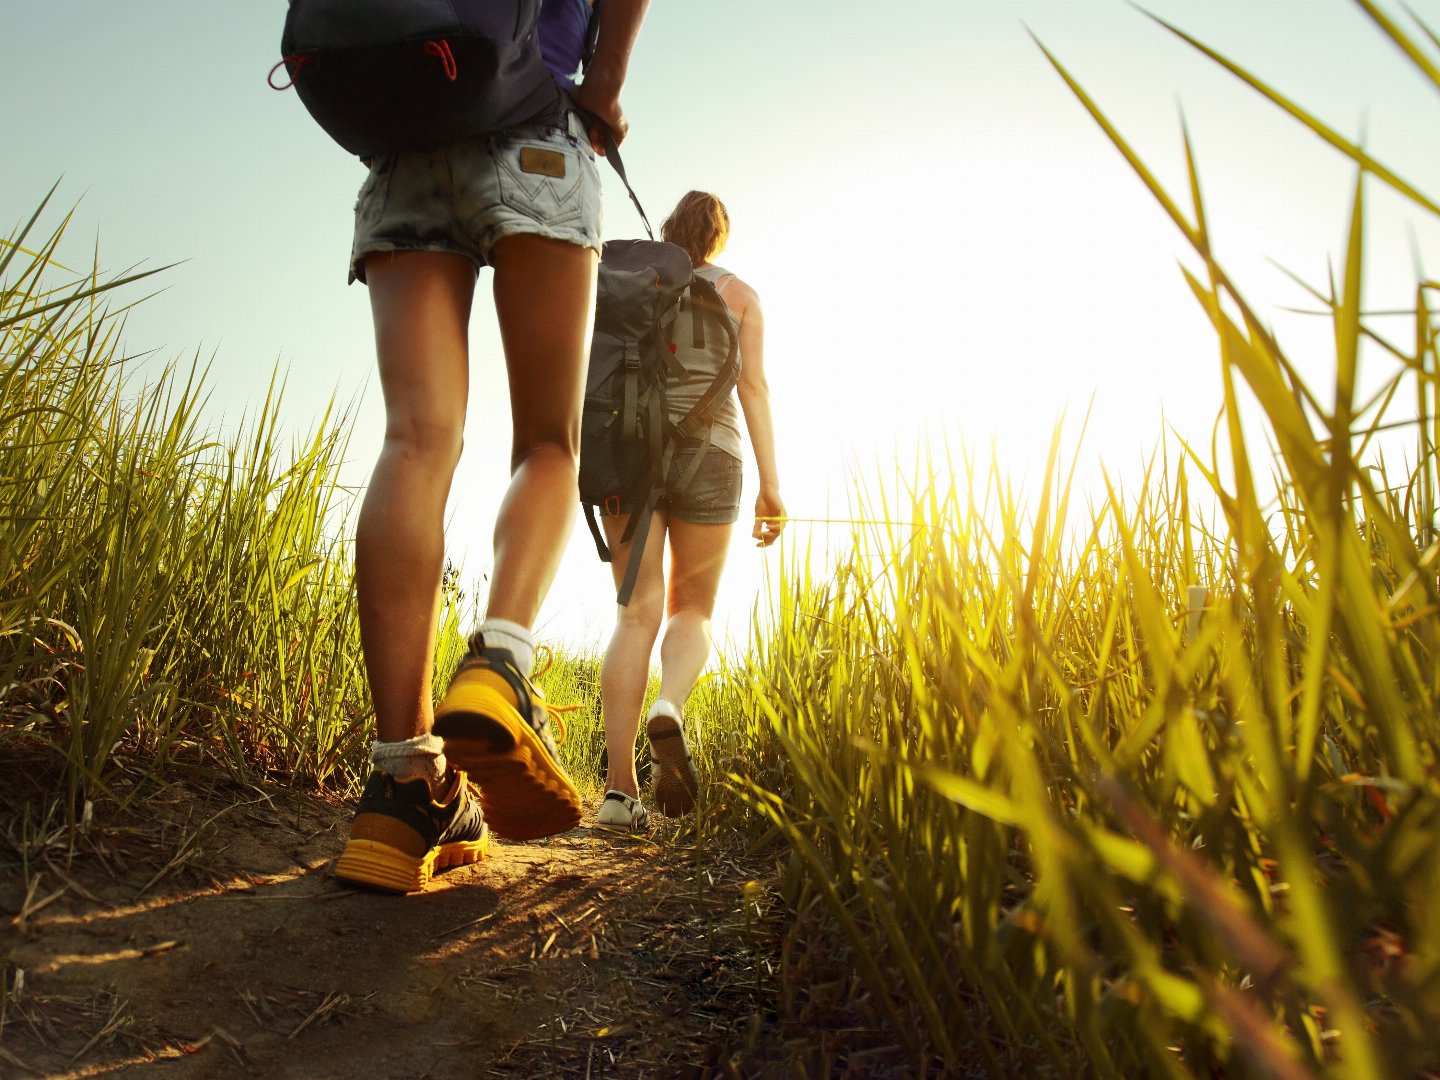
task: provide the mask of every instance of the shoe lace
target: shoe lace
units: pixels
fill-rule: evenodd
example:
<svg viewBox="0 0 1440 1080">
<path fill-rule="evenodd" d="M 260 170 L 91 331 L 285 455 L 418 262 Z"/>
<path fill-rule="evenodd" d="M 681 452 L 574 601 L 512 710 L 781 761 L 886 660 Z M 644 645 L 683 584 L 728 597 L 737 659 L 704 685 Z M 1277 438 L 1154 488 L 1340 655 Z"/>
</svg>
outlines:
<svg viewBox="0 0 1440 1080">
<path fill-rule="evenodd" d="M 564 718 L 564 714 L 583 709 L 583 704 L 557 705 L 552 703 L 534 686 L 533 681 L 547 673 L 555 661 L 555 653 L 548 645 L 538 644 L 535 651 L 535 659 L 531 677 L 527 681 L 535 692 L 535 697 L 543 706 L 547 716 L 554 726 L 556 743 L 564 742 L 568 732 Z"/>
<path fill-rule="evenodd" d="M 542 698 L 541 701 L 549 718 L 553 723 L 556 732 L 555 739 L 557 744 L 565 741 L 567 734 L 567 728 L 562 714 L 573 712 L 584 708 L 580 703 L 561 706 L 552 704 Z"/>
</svg>

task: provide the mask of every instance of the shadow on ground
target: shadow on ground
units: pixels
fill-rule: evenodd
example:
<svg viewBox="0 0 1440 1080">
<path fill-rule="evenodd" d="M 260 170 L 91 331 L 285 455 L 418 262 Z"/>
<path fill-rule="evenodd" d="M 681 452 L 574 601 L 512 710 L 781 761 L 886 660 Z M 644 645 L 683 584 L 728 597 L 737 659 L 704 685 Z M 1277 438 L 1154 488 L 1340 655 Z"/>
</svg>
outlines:
<svg viewBox="0 0 1440 1080">
<path fill-rule="evenodd" d="M 775 931 L 741 903 L 744 883 L 773 873 L 773 863 L 706 852 L 700 860 L 674 840 L 636 840 L 585 827 L 533 845 L 494 844 L 490 859 L 440 875 L 424 894 L 403 898 L 346 889 L 329 874 L 346 834 L 348 807 L 282 790 L 234 789 L 227 793 L 174 790 L 72 835 L 40 801 L 0 803 L 0 898 L 6 978 L 0 1018 L 0 1075 L 78 1077 L 139 1074 L 161 1077 L 691 1076 L 764 1074 L 775 1050 Z"/>
</svg>

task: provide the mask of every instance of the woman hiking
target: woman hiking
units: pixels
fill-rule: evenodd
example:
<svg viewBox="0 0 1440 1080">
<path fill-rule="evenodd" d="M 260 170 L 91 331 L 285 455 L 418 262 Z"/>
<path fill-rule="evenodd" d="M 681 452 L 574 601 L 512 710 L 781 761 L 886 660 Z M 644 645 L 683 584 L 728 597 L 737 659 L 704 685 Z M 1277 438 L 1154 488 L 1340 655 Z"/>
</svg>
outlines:
<svg viewBox="0 0 1440 1080">
<path fill-rule="evenodd" d="M 599 37 L 582 85 L 574 85 L 591 10 L 586 0 L 545 0 L 539 24 L 545 64 L 574 101 L 551 119 L 434 149 L 375 157 L 357 203 L 350 277 L 369 286 L 386 420 L 384 443 L 362 505 L 355 541 L 361 639 L 378 724 L 373 763 L 336 876 L 356 884 L 402 893 L 422 889 L 437 868 L 474 862 L 486 852 L 489 825 L 501 837 L 524 840 L 564 831 L 580 821 L 579 795 L 557 759 L 544 700 L 529 681 L 534 655 L 532 628 L 569 537 L 577 499 L 577 453 L 600 238 L 600 188 L 594 158 L 607 126 L 618 144 L 628 131 L 619 96 L 647 0 L 606 0 L 599 13 Z M 441 704 L 432 710 L 431 681 L 444 550 L 443 514 L 461 449 L 470 376 L 468 324 L 478 270 L 491 265 L 513 423 L 511 477 L 495 523 L 493 567 L 485 616 Z"/>
<path fill-rule="evenodd" d="M 712 262 L 724 249 L 731 229 L 728 211 L 716 195 L 693 190 L 683 197 L 662 226 L 662 238 L 688 252 L 697 274 L 716 286 L 738 335 L 741 366 L 736 390 L 716 412 L 708 447 L 699 439 L 679 442 L 670 476 L 686 476 L 695 453 L 704 455 L 683 491 L 667 492 L 656 509 L 629 603 L 617 606 L 617 622 L 602 662 L 601 695 L 607 750 L 607 791 L 598 814 L 598 824 L 616 830 L 638 830 L 648 825 L 648 813 L 640 799 L 634 752 L 654 644 L 660 636 L 661 681 L 659 695 L 646 714 L 646 733 L 655 766 L 653 791 L 658 810 L 672 817 L 691 810 L 699 787 L 685 734 L 684 705 L 712 654 L 711 617 L 734 525 L 739 516 L 742 461 L 741 412 L 760 476 L 751 535 L 762 548 L 774 543 L 784 525 L 785 510 L 780 494 L 769 392 L 765 372 L 763 312 L 757 292 L 734 274 Z M 713 382 L 718 370 L 703 352 L 683 347 L 690 339 L 684 311 L 677 319 L 672 336 L 684 375 L 666 380 L 667 405 L 672 422 L 683 418 Z M 633 507 L 621 506 L 621 513 L 602 517 L 616 585 L 620 587 L 630 560 L 630 543 L 623 540 Z M 668 574 L 662 554 L 668 546 Z"/>
</svg>

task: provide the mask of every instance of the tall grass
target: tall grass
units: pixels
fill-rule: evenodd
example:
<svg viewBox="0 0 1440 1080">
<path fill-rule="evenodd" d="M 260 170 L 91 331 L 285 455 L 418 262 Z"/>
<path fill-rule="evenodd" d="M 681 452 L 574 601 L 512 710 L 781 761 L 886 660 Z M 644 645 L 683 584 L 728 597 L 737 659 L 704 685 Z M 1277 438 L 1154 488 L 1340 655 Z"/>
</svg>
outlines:
<svg viewBox="0 0 1440 1080">
<path fill-rule="evenodd" d="M 998 473 L 978 478 L 965 463 L 937 462 L 906 492 L 883 493 L 862 516 L 907 523 L 856 529 L 852 552 L 824 576 L 798 560 L 782 584 L 773 619 L 718 711 L 728 718 L 711 749 L 734 761 L 731 795 L 788 845 L 788 898 L 800 922 L 789 953 L 800 977 L 839 942 L 853 975 L 840 996 L 872 1018 L 869 1052 L 892 1042 L 916 1071 L 1070 1075 L 1407 1077 L 1440 1068 L 1440 765 L 1440 539 L 1435 281 L 1417 281 L 1411 336 L 1387 341 L 1360 310 L 1367 182 L 1381 182 L 1433 214 L 1436 203 L 1258 80 L 1209 53 L 1358 163 L 1348 238 L 1339 280 L 1311 290 L 1330 313 L 1336 347 L 1332 385 L 1311 386 L 1228 276 L 1212 248 L 1193 155 L 1186 213 L 1056 58 L 1050 61 L 1191 242 L 1200 266 L 1185 275 L 1218 340 L 1228 459 L 1182 444 L 1161 449 L 1133 493 L 1112 490 L 1098 507 L 1078 511 L 1056 441 L 1038 500 L 1022 505 Z M 1259 402 L 1272 441 L 1278 494 L 1263 488 L 1240 416 L 1243 399 Z M 1400 408 L 1416 432 L 1413 464 L 1399 472 L 1371 451 Z M 1361 344 L 1392 370 L 1374 400 L 1357 398 Z M 1432 80 L 1440 76 L 1415 41 L 1361 0 L 1357 2 Z M 821 1046 L 811 1068 L 838 1067 Z"/>
<path fill-rule="evenodd" d="M 791 1016 L 811 1024 L 793 1065 L 811 1074 L 900 1063 L 916 1074 L 1399 1077 L 1440 1070 L 1440 684 L 1440 399 L 1433 281 L 1417 281 L 1411 335 L 1387 341 L 1361 310 L 1367 184 L 1382 183 L 1431 214 L 1436 202 L 1274 90 L 1186 37 L 1357 164 L 1349 237 L 1339 278 L 1311 290 L 1334 324 L 1334 382 L 1312 386 L 1237 289 L 1213 249 L 1192 155 L 1186 212 L 1054 56 L 1055 68 L 1189 240 L 1199 264 L 1185 276 L 1217 334 L 1228 458 L 1174 442 L 1158 451 L 1137 487 L 1080 510 L 1056 440 L 1038 499 L 1023 502 L 997 470 L 980 477 L 966 460 L 930 462 L 908 489 L 871 495 L 848 555 L 825 571 L 796 556 L 750 649 L 691 697 L 701 767 L 728 782 L 706 789 L 690 838 L 780 842 L 781 879 L 795 922 L 782 956 Z M 277 386 L 239 440 L 223 444 L 200 427 L 203 380 L 170 367 L 144 388 L 127 383 L 115 289 L 133 280 L 69 274 L 53 260 L 65 225 L 32 242 L 39 214 L 0 245 L 0 748 L 38 742 L 61 759 L 72 812 L 83 798 L 133 798 L 137 779 L 198 769 L 288 776 L 299 783 L 351 785 L 365 764 L 369 725 L 343 524 L 349 505 L 335 478 L 348 424 L 335 415 L 287 446 Z M 560 657 L 544 685 L 556 702 L 582 701 L 563 752 L 583 783 L 597 779 L 602 743 L 594 658 Z M 1355 2 L 1437 86 L 1434 32 L 1411 38 L 1365 0 Z M 1265 489 L 1239 414 L 1252 399 L 1266 418 L 1277 491 Z M 445 674 L 464 648 L 462 596 L 448 587 L 436 669 Z M 1415 431 L 1414 461 L 1402 470 L 1373 454 L 1379 434 L 1398 422 Z M 1357 396 L 1361 347 L 1392 370 L 1372 401 Z"/>
<path fill-rule="evenodd" d="M 273 378 L 257 414 L 223 437 L 203 427 L 204 379 L 199 364 L 165 366 L 140 383 L 121 350 L 127 288 L 159 270 L 104 279 L 97 269 L 78 276 L 56 260 L 69 218 L 35 241 L 49 195 L 29 220 L 0 243 L 0 752 L 25 745 L 47 747 L 60 760 L 71 813 L 89 799 L 129 800 L 152 782 L 215 772 L 349 790 L 365 775 L 374 731 L 356 620 L 350 528 L 353 496 L 338 483 L 349 432 L 349 416 L 329 410 L 302 439 L 288 438 L 282 386 Z M 588 701 L 564 753 L 582 780 L 595 782 L 603 739 L 598 710 L 598 660 L 561 655 L 545 682 L 556 702 Z M 445 577 L 435 663 L 437 691 L 458 663 L 479 610 L 450 569 Z"/>
<path fill-rule="evenodd" d="M 61 757 L 72 810 L 82 798 L 130 798 L 135 771 L 155 777 L 184 767 L 288 775 L 304 783 L 348 782 L 362 762 L 367 695 L 360 665 L 348 552 L 338 540 L 349 500 L 336 481 L 348 427 L 344 416 L 322 416 L 311 435 L 288 445 L 282 433 L 280 388 L 273 384 L 261 409 L 227 445 L 200 426 L 205 395 L 201 370 L 171 365 L 138 384 L 120 350 L 124 310 L 115 291 L 148 274 L 103 279 L 97 270 L 76 276 L 55 260 L 68 218 L 46 236 L 33 239 L 49 199 L 0 247 L 0 686 L 0 738 L 48 745 Z"/>
</svg>

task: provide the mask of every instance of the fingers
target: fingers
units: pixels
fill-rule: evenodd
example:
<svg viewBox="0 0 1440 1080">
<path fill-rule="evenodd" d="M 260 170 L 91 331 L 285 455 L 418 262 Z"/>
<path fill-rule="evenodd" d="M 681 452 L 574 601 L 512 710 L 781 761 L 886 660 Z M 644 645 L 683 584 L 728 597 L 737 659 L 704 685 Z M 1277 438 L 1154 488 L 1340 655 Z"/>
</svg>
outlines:
<svg viewBox="0 0 1440 1080">
<path fill-rule="evenodd" d="M 628 134 L 629 124 L 621 114 L 610 120 L 591 114 L 587 126 L 590 144 L 597 154 L 605 157 L 605 136 L 607 128 L 612 135 L 617 148 Z"/>
<path fill-rule="evenodd" d="M 607 120 L 617 146 L 622 143 L 628 134 L 629 127 L 628 120 L 619 110 L 617 105 L 615 112 Z"/>
<path fill-rule="evenodd" d="M 620 104 L 617 86 L 612 89 L 603 84 L 603 80 L 597 75 L 593 82 L 589 74 L 574 95 L 574 102 L 584 114 L 592 147 L 599 154 L 604 155 L 605 134 L 607 127 L 617 147 L 623 142 L 628 133 L 629 125 Z"/>
<path fill-rule="evenodd" d="M 779 537 L 784 525 L 784 521 L 766 518 L 757 518 L 752 529 L 752 538 L 758 541 L 757 547 L 768 547 L 774 544 Z"/>
</svg>

